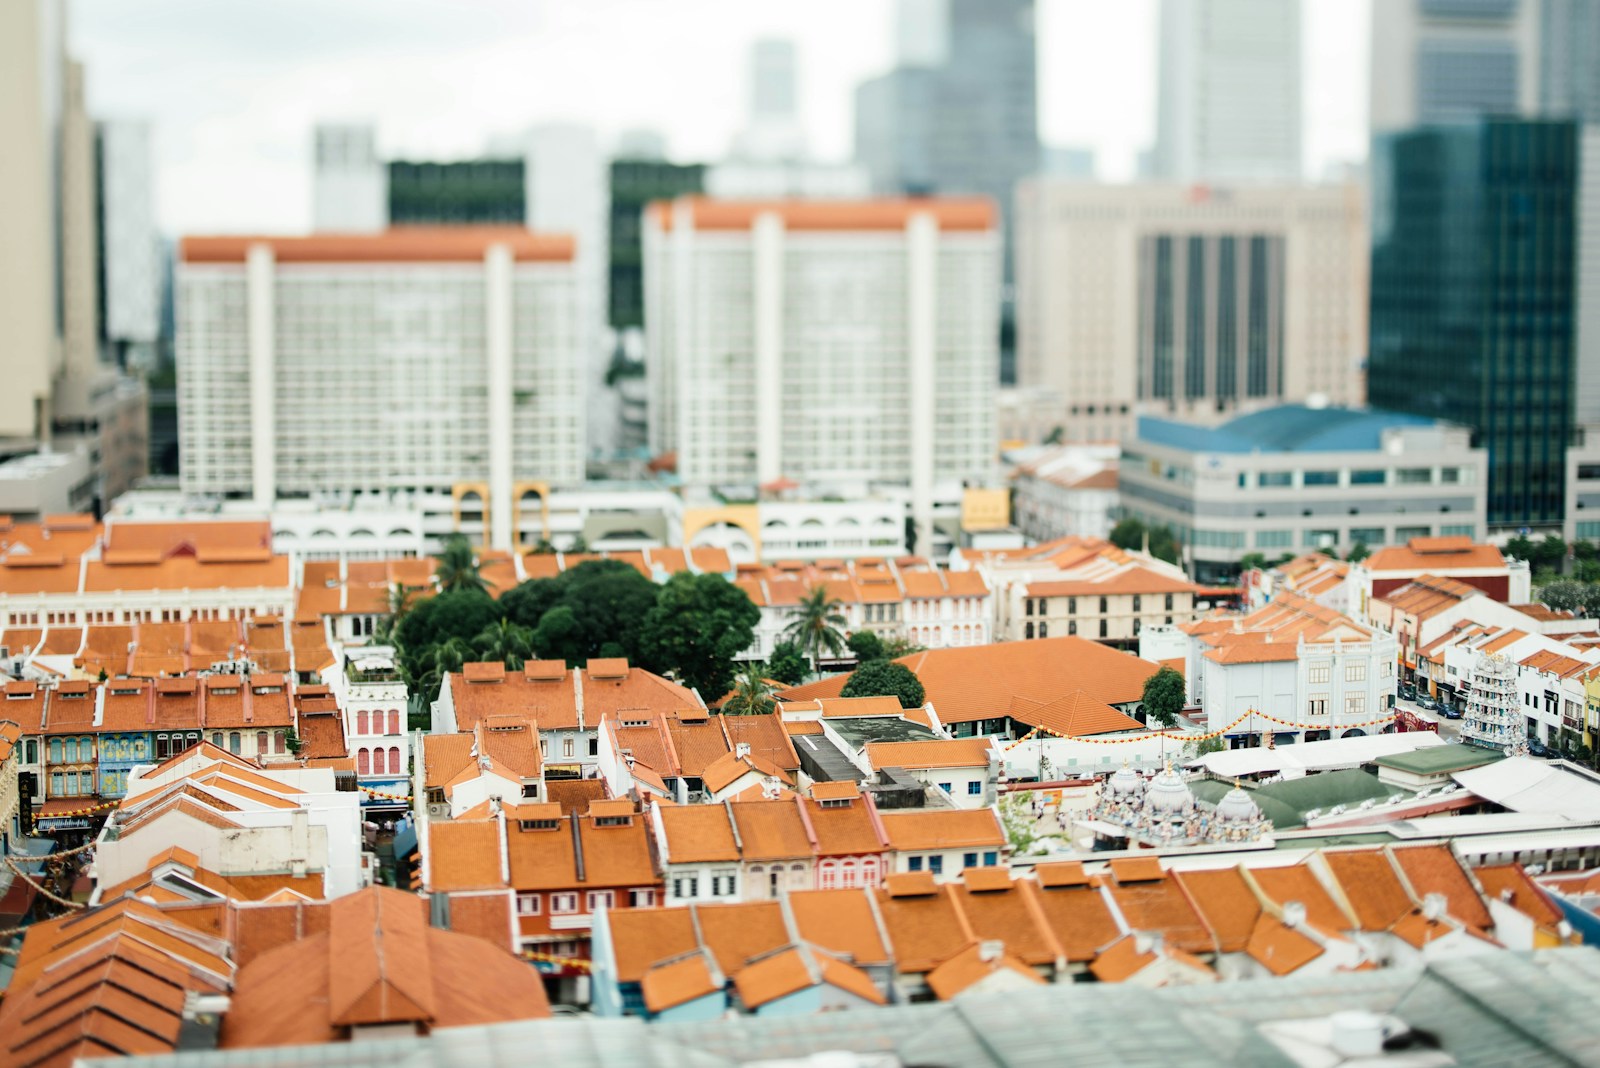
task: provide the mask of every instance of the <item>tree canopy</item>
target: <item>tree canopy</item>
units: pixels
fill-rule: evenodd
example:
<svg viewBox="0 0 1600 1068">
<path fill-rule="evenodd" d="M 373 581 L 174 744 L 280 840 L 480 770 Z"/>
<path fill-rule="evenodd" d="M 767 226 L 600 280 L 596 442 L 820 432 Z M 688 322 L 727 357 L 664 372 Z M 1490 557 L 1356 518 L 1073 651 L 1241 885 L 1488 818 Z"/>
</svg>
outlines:
<svg viewBox="0 0 1600 1068">
<path fill-rule="evenodd" d="M 400 670 L 412 689 L 420 691 L 430 700 L 436 696 L 445 671 L 458 671 L 461 657 L 476 658 L 471 641 L 500 620 L 500 607 L 483 591 L 471 587 L 442 593 L 417 601 L 395 625 L 392 634 L 397 651 Z M 445 652 L 441 661 L 440 648 L 451 642 L 459 643 Z M 441 663 L 454 665 L 441 669 Z"/>
<path fill-rule="evenodd" d="M 451 534 L 445 539 L 443 550 L 435 564 L 436 578 L 441 591 L 450 592 L 466 591 L 487 592 L 488 582 L 481 576 L 477 559 L 473 549 L 467 538 L 460 534 Z"/>
<path fill-rule="evenodd" d="M 1178 563 L 1180 558 L 1180 547 L 1170 527 L 1164 525 L 1149 527 L 1136 517 L 1127 517 L 1117 522 L 1108 539 L 1120 548 L 1131 550 L 1143 550 L 1148 535 L 1148 551 L 1152 556 L 1170 563 Z"/>
<path fill-rule="evenodd" d="M 629 563 L 611 560 L 589 560 L 548 579 L 530 580 L 505 593 L 500 601 L 507 618 L 531 630 L 534 649 L 540 658 L 565 660 L 572 667 L 597 656 L 618 655 L 640 663 L 639 631 L 646 615 L 656 602 L 659 588 Z"/>
<path fill-rule="evenodd" d="M 877 634 L 869 630 L 861 630 L 850 635 L 847 642 L 848 646 L 856 658 L 858 662 L 863 663 L 878 659 L 884 659 L 884 644 Z"/>
<path fill-rule="evenodd" d="M 776 644 L 767 662 L 767 672 L 768 676 L 790 686 L 798 685 L 804 682 L 808 671 L 808 665 L 804 654 L 794 642 L 783 641 Z"/>
<path fill-rule="evenodd" d="M 698 690 L 703 699 L 715 700 L 730 690 L 735 672 L 733 659 L 750 646 L 761 613 L 744 592 L 717 574 L 678 573 L 659 589 L 658 597 L 641 622 L 638 639 L 642 666 L 657 672 L 676 670 L 683 683 Z"/>
<path fill-rule="evenodd" d="M 884 660 L 875 660 L 861 665 L 850 675 L 841 692 L 842 697 L 892 696 L 897 698 L 903 708 L 914 708 L 922 706 L 925 700 L 925 691 L 916 674 L 902 664 Z"/>
<path fill-rule="evenodd" d="M 840 600 L 830 597 L 826 586 L 816 586 L 802 599 L 796 609 L 797 616 L 784 630 L 784 637 L 795 642 L 810 656 L 813 669 L 820 669 L 821 656 L 825 651 L 837 657 L 847 645 L 842 628 L 847 625 Z"/>
<path fill-rule="evenodd" d="M 1174 726 L 1186 702 L 1186 689 L 1184 675 L 1169 666 L 1162 666 L 1157 672 L 1146 679 L 1143 689 L 1142 703 L 1148 722 L 1167 727 Z"/>
<path fill-rule="evenodd" d="M 723 714 L 732 715 L 753 715 L 771 713 L 777 706 L 775 691 L 766 678 L 765 666 L 757 661 L 744 665 L 735 678 L 732 690 L 722 707 Z"/>
</svg>

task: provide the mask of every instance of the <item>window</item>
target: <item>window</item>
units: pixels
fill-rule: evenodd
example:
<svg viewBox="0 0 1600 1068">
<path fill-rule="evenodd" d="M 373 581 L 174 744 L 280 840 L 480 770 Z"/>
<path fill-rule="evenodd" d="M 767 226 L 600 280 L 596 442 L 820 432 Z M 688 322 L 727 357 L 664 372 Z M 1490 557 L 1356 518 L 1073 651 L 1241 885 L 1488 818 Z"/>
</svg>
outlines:
<svg viewBox="0 0 1600 1068">
<path fill-rule="evenodd" d="M 1035 603 L 1033 599 L 1025 599 L 1025 615 L 1032 616 L 1035 614 Z"/>
<path fill-rule="evenodd" d="M 924 858 L 921 856 L 913 855 L 908 858 L 908 870 L 914 872 L 919 872 L 923 870 L 924 866 Z"/>
<path fill-rule="evenodd" d="M 1367 470 L 1353 470 L 1350 475 L 1350 485 L 1383 485 L 1386 480 L 1386 471 L 1382 469 L 1369 469 Z"/>
<path fill-rule="evenodd" d="M 223 734 L 219 731 L 213 733 L 211 738 L 212 744 L 219 748 L 223 747 L 224 741 Z"/>
<path fill-rule="evenodd" d="M 1174 606 L 1174 595 L 1170 593 L 1165 595 L 1165 610 L 1170 612 Z"/>
<path fill-rule="evenodd" d="M 981 796 L 983 789 L 983 783 L 979 781 L 972 781 L 967 784 L 967 794 L 970 796 Z"/>
<path fill-rule="evenodd" d="M 1135 594 L 1132 598 L 1132 609 L 1134 612 L 1138 612 L 1142 610 L 1142 599 L 1141 595 Z"/>
<path fill-rule="evenodd" d="M 964 868 L 973 868 L 977 867 L 979 854 L 976 852 L 968 852 L 963 854 L 963 864 Z"/>
<path fill-rule="evenodd" d="M 1068 624 L 1068 635 L 1076 635 L 1078 631 L 1078 625 L 1076 620 L 1070 620 Z"/>
<path fill-rule="evenodd" d="M 675 897 L 682 899 L 688 899 L 696 897 L 698 893 L 698 878 L 694 876 L 680 876 L 673 879 L 673 893 Z"/>
<path fill-rule="evenodd" d="M 1035 636 L 1035 624 L 1030 621 L 1025 624 L 1024 631 L 1025 639 L 1033 639 Z"/>
<path fill-rule="evenodd" d="M 563 739 L 563 756 L 569 758 L 574 756 L 574 741 L 571 737 Z"/>
<path fill-rule="evenodd" d="M 540 895 L 536 893 L 518 893 L 517 898 L 517 911 L 519 915 L 539 915 L 541 911 L 542 900 Z"/>
<path fill-rule="evenodd" d="M 592 891 L 587 893 L 587 910 L 594 913 L 601 907 L 608 909 L 614 908 L 615 902 L 615 892 L 610 890 L 603 891 Z"/>
<path fill-rule="evenodd" d="M 389 770 L 391 774 L 398 774 L 404 771 L 401 761 L 399 748 L 392 746 L 388 749 L 389 763 Z"/>
<path fill-rule="evenodd" d="M 1329 683 L 1331 676 L 1331 664 L 1324 663 L 1314 664 L 1308 668 L 1307 679 L 1309 683 Z"/>
<path fill-rule="evenodd" d="M 1103 596 L 1099 598 L 1099 614 L 1105 614 L 1108 610 L 1108 599 Z"/>
<path fill-rule="evenodd" d="M 984 854 L 984 864 L 991 867 L 998 865 L 998 851 L 986 851 Z"/>
<path fill-rule="evenodd" d="M 1366 665 L 1364 661 L 1352 661 L 1346 663 L 1345 676 L 1346 682 L 1363 682 L 1366 678 Z"/>
<path fill-rule="evenodd" d="M 574 893 L 552 893 L 550 899 L 550 913 L 555 914 L 571 914 L 578 911 L 578 895 Z"/>
<path fill-rule="evenodd" d="M 1432 484 L 1432 468 L 1402 468 L 1395 471 L 1397 484 Z"/>
<path fill-rule="evenodd" d="M 649 888 L 635 889 L 629 892 L 629 901 L 630 907 L 639 908 L 653 907 L 656 903 L 656 890 Z"/>
<path fill-rule="evenodd" d="M 1076 602 L 1076 596 L 1067 598 L 1067 610 L 1069 615 L 1076 614 L 1078 610 Z"/>
<path fill-rule="evenodd" d="M 1287 549 L 1293 547 L 1293 532 L 1289 530 L 1277 529 L 1279 530 L 1259 530 L 1255 532 L 1255 544 L 1258 549 Z"/>
<path fill-rule="evenodd" d="M 1102 639 L 1108 636 L 1108 622 L 1102 618 L 1099 623 L 1099 635 Z"/>
<path fill-rule="evenodd" d="M 264 754 L 268 752 L 269 745 L 268 732 L 264 731 L 258 731 L 256 735 L 257 754 Z"/>
<path fill-rule="evenodd" d="M 51 739 L 48 746 L 49 758 L 49 763 L 61 763 L 63 752 L 61 739 Z"/>
<path fill-rule="evenodd" d="M 1285 488 L 1292 486 L 1292 472 L 1286 471 L 1262 471 L 1258 477 L 1258 487 L 1263 488 Z"/>
<path fill-rule="evenodd" d="M 1360 694 L 1356 694 L 1346 696 L 1345 703 L 1345 714 L 1351 716 L 1357 716 L 1365 713 L 1365 696 Z"/>
<path fill-rule="evenodd" d="M 367 775 L 371 773 L 371 760 L 370 751 L 364 747 L 359 749 L 357 755 L 358 775 Z"/>
<path fill-rule="evenodd" d="M 390 710 L 388 713 L 388 733 L 392 735 L 396 735 L 401 733 L 399 714 L 398 710 Z"/>
<path fill-rule="evenodd" d="M 273 751 L 277 754 L 282 754 L 286 752 L 286 740 L 284 731 L 278 731 L 274 733 L 273 742 Z"/>
<path fill-rule="evenodd" d="M 942 782 L 938 784 L 939 788 L 948 794 L 952 792 L 952 783 L 948 782 Z"/>
<path fill-rule="evenodd" d="M 1038 626 L 1038 636 L 1042 639 L 1048 637 L 1048 627 L 1047 622 L 1041 621 Z"/>
<path fill-rule="evenodd" d="M 369 713 L 365 710 L 358 710 L 356 715 L 357 723 L 357 735 L 365 735 L 371 733 L 369 730 Z"/>
<path fill-rule="evenodd" d="M 1326 716 L 1327 712 L 1327 698 L 1324 696 L 1311 698 L 1308 703 L 1308 711 L 1311 716 L 1316 717 Z"/>
<path fill-rule="evenodd" d="M 1307 470 L 1302 473 L 1302 485 L 1307 487 L 1316 486 L 1337 486 L 1339 482 L 1339 473 L 1335 470 Z"/>
<path fill-rule="evenodd" d="M 943 859 L 942 855 L 932 855 L 928 857 L 928 869 L 931 874 L 938 875 L 942 874 L 943 863 Z"/>
<path fill-rule="evenodd" d="M 63 773 L 57 772 L 52 772 L 50 776 L 50 792 L 51 796 L 62 796 L 64 793 L 64 778 Z"/>
<path fill-rule="evenodd" d="M 372 750 L 372 772 L 375 774 L 385 774 L 387 770 L 385 755 L 385 750 L 381 747 L 377 747 Z"/>
<path fill-rule="evenodd" d="M 25 744 L 25 763 L 33 765 L 38 764 L 38 744 L 36 740 L 28 739 Z"/>
<path fill-rule="evenodd" d="M 68 762 L 75 762 L 78 758 L 78 740 L 75 738 L 67 738 L 64 743 L 64 759 Z"/>
<path fill-rule="evenodd" d="M 713 897 L 729 897 L 735 895 L 737 883 L 737 872 L 733 869 L 723 869 L 713 872 L 711 880 L 711 889 Z"/>
</svg>

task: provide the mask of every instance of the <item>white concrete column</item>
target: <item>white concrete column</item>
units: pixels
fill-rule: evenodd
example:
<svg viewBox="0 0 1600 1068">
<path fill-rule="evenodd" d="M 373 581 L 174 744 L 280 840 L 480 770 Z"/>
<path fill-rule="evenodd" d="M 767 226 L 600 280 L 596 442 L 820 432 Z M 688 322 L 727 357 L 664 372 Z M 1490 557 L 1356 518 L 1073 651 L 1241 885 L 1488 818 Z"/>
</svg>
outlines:
<svg viewBox="0 0 1600 1068">
<path fill-rule="evenodd" d="M 512 385 L 512 255 L 509 245 L 495 244 L 489 247 L 485 256 L 488 431 L 489 435 L 489 542 L 495 549 L 514 550 L 512 483 L 513 390 Z"/>
<path fill-rule="evenodd" d="M 910 450 L 911 458 L 911 508 L 916 537 L 915 554 L 931 557 L 933 534 L 933 489 L 937 265 L 938 226 L 931 212 L 912 213 L 907 223 L 908 282 L 907 286 Z"/>
<path fill-rule="evenodd" d="M 754 269 L 754 315 L 757 484 L 765 484 L 784 476 L 781 443 L 782 351 L 783 344 L 784 230 L 782 218 L 775 212 L 762 212 L 754 221 L 752 232 Z"/>
<path fill-rule="evenodd" d="M 251 450 L 252 496 L 258 505 L 271 508 L 276 496 L 275 328 L 275 255 L 271 245 L 260 244 L 249 247 L 246 261 L 248 357 L 251 410 Z"/>
</svg>

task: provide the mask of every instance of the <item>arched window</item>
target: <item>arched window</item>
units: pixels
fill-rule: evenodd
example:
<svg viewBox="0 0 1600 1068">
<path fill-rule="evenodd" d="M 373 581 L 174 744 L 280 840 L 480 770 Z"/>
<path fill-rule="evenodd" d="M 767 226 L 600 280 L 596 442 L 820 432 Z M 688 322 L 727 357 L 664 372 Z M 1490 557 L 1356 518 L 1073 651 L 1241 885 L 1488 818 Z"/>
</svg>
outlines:
<svg viewBox="0 0 1600 1068">
<path fill-rule="evenodd" d="M 878 885 L 879 879 L 879 867 L 878 858 L 870 856 L 863 859 L 861 863 L 861 879 L 862 885 L 870 888 Z"/>
<path fill-rule="evenodd" d="M 51 739 L 49 743 L 49 763 L 60 763 L 62 760 L 62 745 L 60 739 Z"/>
<path fill-rule="evenodd" d="M 68 762 L 72 762 L 78 760 L 78 740 L 75 738 L 67 738 L 65 741 L 65 752 L 64 759 Z"/>
<path fill-rule="evenodd" d="M 842 861 L 841 868 L 841 885 L 846 888 L 854 888 L 857 884 L 856 863 L 853 858 L 847 858 Z"/>
<path fill-rule="evenodd" d="M 242 745 L 242 737 L 240 731 L 229 732 L 229 750 L 236 755 L 241 753 Z"/>
<path fill-rule="evenodd" d="M 389 766 L 391 774 L 399 774 L 404 770 L 401 763 L 400 750 L 398 747 L 390 747 L 388 751 L 389 755 Z"/>
<path fill-rule="evenodd" d="M 1034 625 L 1032 622 L 1028 622 L 1025 627 L 1025 639 L 1031 639 L 1034 637 Z"/>
<path fill-rule="evenodd" d="M 257 755 L 267 754 L 269 745 L 268 736 L 268 732 L 264 731 L 258 731 L 256 735 Z"/>
<path fill-rule="evenodd" d="M 381 747 L 371 749 L 372 757 L 372 774 L 386 774 L 385 749 Z"/>
<path fill-rule="evenodd" d="M 837 888 L 837 871 L 836 862 L 831 859 L 827 859 L 820 862 L 818 870 L 819 887 L 824 890 Z"/>
<path fill-rule="evenodd" d="M 358 750 L 357 758 L 358 770 L 358 775 L 365 775 L 370 774 L 370 751 L 364 747 Z"/>
<path fill-rule="evenodd" d="M 286 740 L 284 731 L 278 731 L 274 733 L 274 753 L 281 754 L 286 751 Z"/>
<path fill-rule="evenodd" d="M 389 710 L 389 728 L 388 733 L 392 735 L 399 735 L 402 731 L 400 721 L 400 714 L 398 710 Z"/>
<path fill-rule="evenodd" d="M 366 735 L 370 733 L 368 729 L 369 725 L 369 713 L 365 710 L 359 710 L 356 715 L 357 727 L 356 733 L 359 735 Z"/>
</svg>

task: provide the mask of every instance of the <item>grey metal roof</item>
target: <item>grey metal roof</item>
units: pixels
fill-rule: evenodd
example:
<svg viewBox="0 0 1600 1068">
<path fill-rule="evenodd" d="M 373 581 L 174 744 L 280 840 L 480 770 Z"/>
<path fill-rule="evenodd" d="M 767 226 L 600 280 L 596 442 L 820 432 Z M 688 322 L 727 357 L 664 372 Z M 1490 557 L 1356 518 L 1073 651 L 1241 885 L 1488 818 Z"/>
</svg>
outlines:
<svg viewBox="0 0 1600 1068">
<path fill-rule="evenodd" d="M 634 1019 L 558 1019 L 439 1031 L 432 1036 L 353 1044 L 187 1053 L 160 1057 L 79 1062 L 98 1068 L 128 1068 L 132 1065 L 179 1068 L 332 1068 L 376 1063 L 395 1068 L 429 1065 L 520 1068 L 531 1063 L 569 1068 L 718 1068 L 836 1050 L 892 1055 L 900 1065 L 1027 1068 L 1071 1063 L 1076 1066 L 1289 1066 L 1294 1062 L 1258 1029 L 1267 1022 L 1321 1019 L 1340 1010 L 1358 1009 L 1398 1018 L 1414 1031 L 1430 1035 L 1457 1064 L 1469 1067 L 1600 1064 L 1600 951 L 1585 946 L 1526 953 L 1494 952 L 1406 969 L 1222 983 L 1153 990 L 1117 985 L 1067 983 L 1000 995 L 973 995 L 954 1002 L 895 1006 L 772 1019 L 749 1017 L 693 1023 L 646 1024 Z"/>
</svg>

